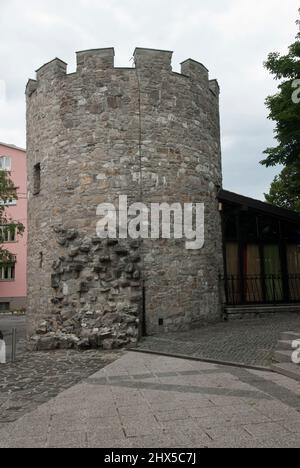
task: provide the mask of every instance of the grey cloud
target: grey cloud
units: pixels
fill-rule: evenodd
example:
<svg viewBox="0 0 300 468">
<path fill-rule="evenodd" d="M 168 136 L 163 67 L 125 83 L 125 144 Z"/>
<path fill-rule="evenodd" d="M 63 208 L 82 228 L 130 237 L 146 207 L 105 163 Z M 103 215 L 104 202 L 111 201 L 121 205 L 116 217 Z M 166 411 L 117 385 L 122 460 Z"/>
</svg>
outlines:
<svg viewBox="0 0 300 468">
<path fill-rule="evenodd" d="M 272 50 L 285 50 L 294 37 L 297 29 L 293 25 L 297 16 L 298 0 L 207 0 L 188 0 L 184 2 L 177 0 L 79 0 L 27 0 L 26 5 L 18 0 L 0 0 L 0 23 L 1 33 L 0 54 L 0 80 L 5 80 L 7 87 L 7 101 L 0 109 L 0 140 L 25 146 L 25 117 L 24 90 L 27 79 L 34 76 L 34 70 L 44 63 L 57 56 L 68 62 L 70 73 L 75 69 L 75 51 L 89 48 L 115 46 L 117 66 L 130 66 L 130 60 L 135 46 L 162 48 L 174 50 L 174 69 L 179 72 L 179 63 L 189 57 L 203 62 L 210 70 L 212 78 L 218 78 L 222 90 L 221 105 L 223 152 L 224 184 L 228 189 L 261 198 L 273 177 L 280 169 L 268 170 L 258 164 L 266 147 L 272 145 L 272 124 L 266 120 L 267 114 L 264 103 L 266 96 L 276 90 L 276 85 L 261 64 Z"/>
</svg>

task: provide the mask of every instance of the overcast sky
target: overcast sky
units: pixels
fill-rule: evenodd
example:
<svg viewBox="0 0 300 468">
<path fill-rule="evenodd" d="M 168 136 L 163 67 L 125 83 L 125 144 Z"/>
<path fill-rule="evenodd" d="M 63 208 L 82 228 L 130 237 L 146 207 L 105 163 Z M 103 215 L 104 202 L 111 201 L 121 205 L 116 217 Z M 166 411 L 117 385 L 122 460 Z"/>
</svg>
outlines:
<svg viewBox="0 0 300 468">
<path fill-rule="evenodd" d="M 259 164 L 264 149 L 273 144 L 273 123 L 267 120 L 267 111 L 264 104 L 265 97 L 274 92 L 277 86 L 262 65 L 269 52 L 277 50 L 284 52 L 295 37 L 297 30 L 295 23 L 300 0 L 203 0 L 25 0 L 0 0 L 0 28 L 1 32 L 0 53 L 0 79 L 6 82 L 6 99 L 4 103 L 0 100 L 0 140 L 22 146 L 26 145 L 24 91 L 27 79 L 35 77 L 34 71 L 43 64 L 57 56 L 68 62 L 70 72 L 75 70 L 75 51 L 93 48 L 116 47 L 116 66 L 131 66 L 130 60 L 136 46 L 174 50 L 173 69 L 179 72 L 179 63 L 188 58 L 192 58 L 205 64 L 210 69 L 210 78 L 218 78 L 221 88 L 221 106 L 224 188 L 261 199 L 278 169 L 266 169 Z"/>
</svg>

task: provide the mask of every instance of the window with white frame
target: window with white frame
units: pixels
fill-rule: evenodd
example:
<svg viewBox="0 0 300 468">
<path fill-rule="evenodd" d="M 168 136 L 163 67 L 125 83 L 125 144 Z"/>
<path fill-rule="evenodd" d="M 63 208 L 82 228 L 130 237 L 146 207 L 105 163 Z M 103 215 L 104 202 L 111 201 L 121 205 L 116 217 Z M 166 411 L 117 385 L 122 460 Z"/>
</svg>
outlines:
<svg viewBox="0 0 300 468">
<path fill-rule="evenodd" d="M 14 281 L 15 279 L 15 263 L 11 262 L 10 263 L 6 263 L 0 264 L 0 281 Z"/>
<path fill-rule="evenodd" d="M 16 206 L 17 204 L 17 200 L 12 198 L 11 198 L 9 199 L 8 199 L 4 201 L 5 200 L 0 200 L 0 205 L 11 206 Z"/>
<path fill-rule="evenodd" d="M 0 243 L 9 243 L 16 242 L 17 234 L 17 229 L 15 225 L 11 225 L 7 224 L 9 225 L 0 225 Z"/>
<path fill-rule="evenodd" d="M 0 170 L 7 171 L 11 171 L 11 158 L 8 156 L 1 156 L 0 159 Z"/>
</svg>

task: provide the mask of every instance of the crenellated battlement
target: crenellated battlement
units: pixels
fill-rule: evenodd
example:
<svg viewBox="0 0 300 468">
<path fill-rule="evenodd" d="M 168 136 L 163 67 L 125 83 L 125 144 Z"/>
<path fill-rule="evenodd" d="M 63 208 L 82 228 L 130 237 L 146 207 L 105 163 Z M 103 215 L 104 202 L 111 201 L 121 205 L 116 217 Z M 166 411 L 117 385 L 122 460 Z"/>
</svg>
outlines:
<svg viewBox="0 0 300 468">
<path fill-rule="evenodd" d="M 77 59 L 77 73 L 88 73 L 92 68 L 94 71 L 114 68 L 114 61 L 115 53 L 114 48 L 104 48 L 102 49 L 93 49 L 84 51 L 80 51 L 76 53 Z"/>
<path fill-rule="evenodd" d="M 35 80 L 29 79 L 27 83 L 26 90 L 26 96 L 29 97 L 36 91 L 37 87 L 37 81 Z"/>
<path fill-rule="evenodd" d="M 209 87 L 210 89 L 216 97 L 219 97 L 220 91 L 220 87 L 218 81 L 215 79 L 209 81 Z"/>
<path fill-rule="evenodd" d="M 209 80 L 209 72 L 208 70 L 203 64 L 192 59 L 187 59 L 187 60 L 181 63 L 181 73 L 187 76 L 193 80 L 194 81 L 200 81 L 208 84 Z"/>
<path fill-rule="evenodd" d="M 164 73 L 170 73 L 179 79 L 183 77 L 187 78 L 192 81 L 195 85 L 199 85 L 203 90 L 211 91 L 217 98 L 220 91 L 217 80 L 209 80 L 209 70 L 201 63 L 192 59 L 188 59 L 181 63 L 181 74 L 173 72 L 172 65 L 173 51 L 144 48 L 136 48 L 133 55 L 134 65 L 131 69 L 119 67 L 115 67 L 115 48 L 103 48 L 80 51 L 76 53 L 77 63 L 77 68 L 75 73 L 67 74 L 67 63 L 60 59 L 56 58 L 39 68 L 36 72 L 36 80 L 30 79 L 27 84 L 26 93 L 27 97 L 31 97 L 42 82 L 48 82 L 53 80 L 79 76 L 82 75 L 94 75 L 98 73 L 112 71 L 125 72 L 138 70 L 141 74 L 145 73 L 149 75 Z"/>
<path fill-rule="evenodd" d="M 67 64 L 59 58 L 56 58 L 41 67 L 36 71 L 36 77 L 37 81 L 43 80 L 52 79 L 59 76 L 63 76 L 66 75 L 67 71 Z"/>
<path fill-rule="evenodd" d="M 172 72 L 172 62 L 173 52 L 171 51 L 152 49 L 140 48 L 136 48 L 134 52 L 134 59 L 135 65 L 137 69 L 158 69 L 167 71 Z"/>
</svg>

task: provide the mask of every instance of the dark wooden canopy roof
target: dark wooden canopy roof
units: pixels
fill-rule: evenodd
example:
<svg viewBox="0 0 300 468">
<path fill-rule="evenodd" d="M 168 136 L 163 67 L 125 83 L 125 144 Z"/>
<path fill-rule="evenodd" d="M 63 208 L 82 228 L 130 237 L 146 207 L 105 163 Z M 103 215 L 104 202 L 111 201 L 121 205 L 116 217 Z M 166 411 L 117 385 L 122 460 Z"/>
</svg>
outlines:
<svg viewBox="0 0 300 468">
<path fill-rule="evenodd" d="M 277 207 L 268 203 L 264 202 L 241 195 L 222 189 L 218 194 L 218 200 L 221 202 L 228 203 L 234 205 L 248 208 L 253 209 L 264 214 L 268 214 L 268 215 L 283 219 L 287 221 L 294 222 L 300 224 L 300 215 L 293 211 L 286 209 Z"/>
</svg>

